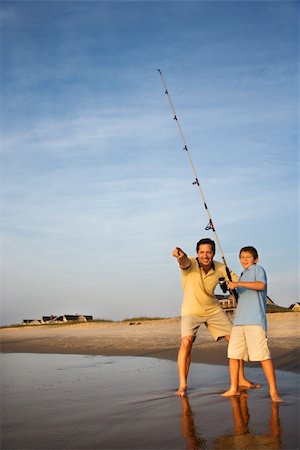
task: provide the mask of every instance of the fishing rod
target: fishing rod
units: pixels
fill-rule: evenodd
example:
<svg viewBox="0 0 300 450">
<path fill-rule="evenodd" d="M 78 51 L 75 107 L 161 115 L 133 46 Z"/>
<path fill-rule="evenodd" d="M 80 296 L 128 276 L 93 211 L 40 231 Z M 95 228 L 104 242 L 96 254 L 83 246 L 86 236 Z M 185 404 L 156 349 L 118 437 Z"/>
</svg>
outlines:
<svg viewBox="0 0 300 450">
<path fill-rule="evenodd" d="M 205 229 L 207 231 L 211 229 L 213 231 L 220 254 L 225 267 L 226 272 L 229 280 L 232 281 L 231 273 L 227 265 L 225 257 L 213 222 L 212 217 L 208 208 L 205 197 L 198 178 L 195 167 L 193 162 L 183 133 L 171 98 L 164 78 L 160 69 L 158 71 L 165 89 L 165 94 L 167 95 L 170 106 L 173 114 L 173 118 L 176 122 L 176 124 L 184 146 L 183 149 L 186 153 L 195 179 L 192 184 L 197 186 L 200 193 L 200 196 L 209 219 L 209 222 Z M 238 295 L 235 289 L 230 290 L 237 302 Z"/>
</svg>

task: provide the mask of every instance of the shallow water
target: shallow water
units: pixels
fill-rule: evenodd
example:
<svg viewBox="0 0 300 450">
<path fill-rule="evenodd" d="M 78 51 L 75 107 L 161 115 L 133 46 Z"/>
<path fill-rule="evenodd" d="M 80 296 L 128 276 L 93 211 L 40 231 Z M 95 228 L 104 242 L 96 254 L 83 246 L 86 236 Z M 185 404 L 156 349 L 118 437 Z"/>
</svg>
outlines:
<svg viewBox="0 0 300 450">
<path fill-rule="evenodd" d="M 299 416 L 299 393 L 296 374 L 280 371 L 276 371 L 278 386 L 285 403 L 277 405 L 271 402 L 261 368 L 248 368 L 247 373 L 248 378 L 264 384 L 261 390 L 249 390 L 239 398 L 226 399 L 219 395 L 228 387 L 228 367 L 192 363 L 189 378 L 190 390 L 187 398 L 179 399 L 174 394 L 177 384 L 177 366 L 174 362 L 151 358 L 34 354 L 1 354 L 1 371 L 2 449 L 38 450 L 43 449 L 135 450 L 228 449 L 274 449 L 295 450 L 299 448 L 299 433 L 297 423 Z"/>
</svg>

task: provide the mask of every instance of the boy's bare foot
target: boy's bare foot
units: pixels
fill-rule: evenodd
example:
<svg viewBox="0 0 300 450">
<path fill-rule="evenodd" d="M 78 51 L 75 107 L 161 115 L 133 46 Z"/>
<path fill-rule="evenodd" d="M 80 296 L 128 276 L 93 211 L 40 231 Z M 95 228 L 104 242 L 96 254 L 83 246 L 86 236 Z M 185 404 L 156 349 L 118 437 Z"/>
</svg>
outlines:
<svg viewBox="0 0 300 450">
<path fill-rule="evenodd" d="M 280 394 L 276 391 L 270 391 L 270 396 L 273 402 L 283 402 L 283 401 L 279 395 Z"/>
<path fill-rule="evenodd" d="M 186 395 L 186 393 L 188 386 L 184 386 L 186 387 L 179 387 L 177 391 L 176 390 L 176 394 L 178 397 L 182 397 Z"/>
<path fill-rule="evenodd" d="M 222 394 L 220 395 L 226 397 L 234 396 L 238 396 L 240 395 L 240 391 L 236 389 L 231 388 Z"/>
</svg>

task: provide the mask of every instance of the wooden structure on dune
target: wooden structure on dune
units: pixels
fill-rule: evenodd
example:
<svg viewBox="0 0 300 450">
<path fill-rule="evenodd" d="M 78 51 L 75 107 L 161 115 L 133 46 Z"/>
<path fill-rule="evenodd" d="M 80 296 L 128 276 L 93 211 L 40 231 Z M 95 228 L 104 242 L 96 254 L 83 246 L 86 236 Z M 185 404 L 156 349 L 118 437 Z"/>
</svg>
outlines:
<svg viewBox="0 0 300 450">
<path fill-rule="evenodd" d="M 222 308 L 226 313 L 233 314 L 237 306 L 236 300 L 233 296 L 228 294 L 220 295 L 217 294 L 216 297 L 219 301 L 219 302 L 222 307 Z M 289 308 L 282 307 L 278 305 L 268 296 L 267 297 L 266 307 L 266 311 L 267 313 L 278 312 L 287 312 L 292 310 Z"/>
</svg>

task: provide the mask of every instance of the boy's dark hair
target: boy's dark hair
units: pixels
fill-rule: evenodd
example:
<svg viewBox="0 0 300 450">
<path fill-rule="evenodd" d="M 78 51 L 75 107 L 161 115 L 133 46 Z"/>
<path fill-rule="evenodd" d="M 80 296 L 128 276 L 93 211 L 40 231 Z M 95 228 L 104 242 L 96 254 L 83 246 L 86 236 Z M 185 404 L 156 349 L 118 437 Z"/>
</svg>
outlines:
<svg viewBox="0 0 300 450">
<path fill-rule="evenodd" d="M 242 252 L 248 252 L 255 258 L 253 259 L 258 259 L 258 253 L 256 249 L 252 246 L 247 246 L 245 247 L 244 247 L 240 250 L 239 255 L 240 257 Z"/>
<path fill-rule="evenodd" d="M 197 242 L 196 246 L 196 250 L 197 254 L 200 246 L 201 245 L 208 244 L 210 245 L 213 252 L 215 254 L 216 249 L 215 242 L 209 238 L 204 238 Z"/>
</svg>

